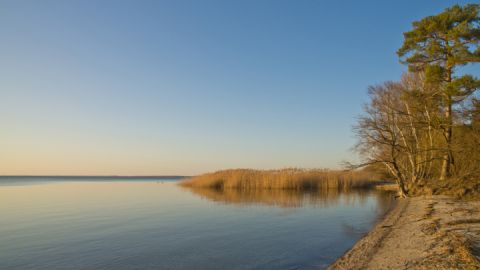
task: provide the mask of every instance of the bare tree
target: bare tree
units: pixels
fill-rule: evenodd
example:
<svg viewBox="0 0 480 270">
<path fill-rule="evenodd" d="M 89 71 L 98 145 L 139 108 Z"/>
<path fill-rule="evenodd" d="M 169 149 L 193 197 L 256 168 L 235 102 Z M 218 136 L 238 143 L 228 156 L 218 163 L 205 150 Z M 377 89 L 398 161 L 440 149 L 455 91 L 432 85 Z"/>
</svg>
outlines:
<svg viewBox="0 0 480 270">
<path fill-rule="evenodd" d="M 409 187 L 432 176 L 432 168 L 435 162 L 442 159 L 443 148 L 439 145 L 440 131 L 437 119 L 439 114 L 436 93 L 427 88 L 421 73 L 404 75 L 401 82 L 387 82 L 381 85 L 369 87 L 370 103 L 365 106 L 364 113 L 359 119 L 357 124 L 354 128 L 359 140 L 356 149 L 364 159 L 362 165 L 383 164 L 385 169 L 396 179 L 402 196 L 407 196 L 409 192 Z"/>
</svg>

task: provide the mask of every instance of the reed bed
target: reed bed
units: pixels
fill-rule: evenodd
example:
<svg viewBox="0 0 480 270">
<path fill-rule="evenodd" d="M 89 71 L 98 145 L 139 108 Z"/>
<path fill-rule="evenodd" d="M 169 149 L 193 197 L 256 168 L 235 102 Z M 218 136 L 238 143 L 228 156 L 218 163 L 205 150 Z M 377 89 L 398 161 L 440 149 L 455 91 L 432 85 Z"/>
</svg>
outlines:
<svg viewBox="0 0 480 270">
<path fill-rule="evenodd" d="M 363 170 L 346 171 L 334 170 L 312 169 L 308 170 L 304 169 L 259 170 L 247 169 L 229 169 L 205 174 L 193 177 L 181 182 L 182 186 L 198 188 L 233 189 L 243 190 L 272 189 L 307 190 L 334 189 L 346 191 L 355 188 L 367 188 L 378 183 L 382 182 L 376 174 Z"/>
</svg>

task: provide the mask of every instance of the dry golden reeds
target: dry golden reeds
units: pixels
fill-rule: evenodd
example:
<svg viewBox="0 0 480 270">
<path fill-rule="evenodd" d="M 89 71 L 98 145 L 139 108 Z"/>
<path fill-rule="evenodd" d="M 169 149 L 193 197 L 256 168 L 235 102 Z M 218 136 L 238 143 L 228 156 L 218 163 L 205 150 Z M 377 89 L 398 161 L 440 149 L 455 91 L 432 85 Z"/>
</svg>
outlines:
<svg viewBox="0 0 480 270">
<path fill-rule="evenodd" d="M 280 189 L 303 190 L 333 189 L 342 190 L 348 190 L 352 188 L 362 188 L 369 187 L 382 181 L 375 174 L 363 170 L 345 171 L 335 170 L 313 169 L 308 170 L 304 169 L 259 170 L 247 169 L 231 169 L 201 175 L 193 177 L 181 182 L 182 186 L 202 188 L 231 189 L 249 190 L 262 189 Z"/>
</svg>

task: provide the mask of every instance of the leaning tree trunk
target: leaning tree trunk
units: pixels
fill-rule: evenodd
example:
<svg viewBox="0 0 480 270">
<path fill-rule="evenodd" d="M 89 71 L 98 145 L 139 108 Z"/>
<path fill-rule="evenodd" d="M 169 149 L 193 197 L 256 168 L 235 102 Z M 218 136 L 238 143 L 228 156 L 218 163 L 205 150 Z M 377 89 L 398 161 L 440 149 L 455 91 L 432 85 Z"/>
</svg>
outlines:
<svg viewBox="0 0 480 270">
<path fill-rule="evenodd" d="M 408 196 L 408 191 L 405 186 L 404 182 L 400 180 L 398 180 L 397 183 L 399 186 L 399 196 L 403 198 L 409 197 Z"/>
<path fill-rule="evenodd" d="M 404 176 L 400 170 L 395 160 L 394 161 L 392 165 L 385 163 L 384 163 L 389 170 L 395 178 L 397 185 L 398 183 L 399 188 L 399 192 L 398 192 L 400 197 L 405 198 L 409 196 L 408 191 L 406 187 L 406 182 Z"/>
</svg>

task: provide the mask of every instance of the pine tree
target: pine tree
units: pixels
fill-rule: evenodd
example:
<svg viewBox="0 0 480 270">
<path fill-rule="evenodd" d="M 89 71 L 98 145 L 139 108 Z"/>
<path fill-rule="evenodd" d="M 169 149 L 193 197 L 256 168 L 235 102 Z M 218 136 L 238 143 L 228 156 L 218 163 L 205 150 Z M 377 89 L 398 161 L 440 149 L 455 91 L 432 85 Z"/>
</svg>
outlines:
<svg viewBox="0 0 480 270">
<path fill-rule="evenodd" d="M 441 105 L 444 112 L 444 117 L 442 126 L 446 149 L 443 159 L 440 178 L 444 179 L 451 175 L 451 167 L 454 163 L 454 155 L 452 150 L 453 134 L 453 123 L 454 113 L 453 106 L 467 97 L 480 87 L 480 80 L 471 75 L 467 74 L 456 76 L 456 68 L 466 65 L 480 62 L 480 19 L 479 15 L 480 5 L 476 4 L 470 4 L 463 6 L 456 5 L 436 15 L 426 17 L 419 21 L 413 22 L 413 30 L 404 33 L 404 42 L 402 47 L 397 51 L 402 63 L 407 64 L 411 71 L 425 71 L 427 82 L 438 87 L 438 91 L 442 101 Z"/>
</svg>

